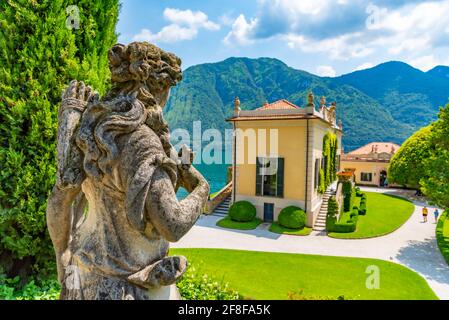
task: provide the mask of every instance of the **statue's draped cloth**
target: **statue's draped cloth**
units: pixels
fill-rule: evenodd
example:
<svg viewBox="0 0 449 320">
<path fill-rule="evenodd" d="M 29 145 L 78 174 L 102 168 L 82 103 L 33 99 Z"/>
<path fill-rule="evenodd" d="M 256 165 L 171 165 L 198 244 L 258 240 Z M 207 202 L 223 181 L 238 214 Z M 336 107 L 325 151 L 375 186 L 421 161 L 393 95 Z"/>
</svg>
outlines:
<svg viewBox="0 0 449 320">
<path fill-rule="evenodd" d="M 150 296 L 168 299 L 173 286 L 154 289 L 130 282 L 129 277 L 150 266 L 167 255 L 169 246 L 167 241 L 163 239 L 152 225 L 145 208 L 152 178 L 156 169 L 161 168 L 168 173 L 173 183 L 176 184 L 176 169 L 165 153 L 159 138 L 145 123 L 145 111 L 143 106 L 135 101 L 125 106 L 110 103 L 106 111 L 98 112 L 91 106 L 83 117 L 78 135 L 83 139 L 96 139 L 96 144 L 100 146 L 98 150 L 83 150 L 85 153 L 84 168 L 96 173 L 95 168 L 86 168 L 92 159 L 101 155 L 104 162 L 98 161 L 98 167 L 103 169 L 101 174 L 97 175 L 88 174 L 82 185 L 82 189 L 88 200 L 88 210 L 71 240 L 71 244 L 63 259 L 66 269 L 70 273 L 65 285 L 67 299 L 148 299 L 148 290 L 153 290 Z M 115 132 L 113 137 L 115 145 L 110 154 L 105 157 L 101 145 L 102 137 L 111 137 L 108 132 Z M 114 153 L 122 156 L 114 158 Z M 79 145 L 83 149 L 82 141 Z"/>
</svg>

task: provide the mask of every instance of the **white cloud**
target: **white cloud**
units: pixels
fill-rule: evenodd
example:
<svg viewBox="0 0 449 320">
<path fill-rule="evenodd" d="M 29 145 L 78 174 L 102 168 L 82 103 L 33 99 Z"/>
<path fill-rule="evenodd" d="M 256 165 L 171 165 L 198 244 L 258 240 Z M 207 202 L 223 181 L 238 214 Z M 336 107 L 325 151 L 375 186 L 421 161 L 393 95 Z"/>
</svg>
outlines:
<svg viewBox="0 0 449 320">
<path fill-rule="evenodd" d="M 234 22 L 234 20 L 231 16 L 227 14 L 224 14 L 219 17 L 219 22 L 220 20 L 221 25 L 226 26 L 232 26 Z"/>
<path fill-rule="evenodd" d="M 167 43 L 171 43 L 186 40 L 192 40 L 197 36 L 200 29 L 215 31 L 220 29 L 219 25 L 209 20 L 207 15 L 200 11 L 183 10 L 168 8 L 164 9 L 164 18 L 171 23 L 163 27 L 158 33 L 153 33 L 148 29 L 143 29 L 133 37 L 133 41 L 163 42 Z"/>
<path fill-rule="evenodd" d="M 137 41 L 160 42 L 171 43 L 179 41 L 188 40 L 195 38 L 198 33 L 198 30 L 193 28 L 180 27 L 180 26 L 175 24 L 171 24 L 162 28 L 157 34 L 152 34 L 150 30 L 146 29 L 142 29 L 141 32 L 133 37 L 133 41 Z"/>
<path fill-rule="evenodd" d="M 355 68 L 354 72 L 355 71 L 358 71 L 368 69 L 374 67 L 374 64 L 370 62 L 365 62 L 367 63 L 364 63 Z"/>
<path fill-rule="evenodd" d="M 164 11 L 164 16 L 166 19 L 174 24 L 181 25 L 185 25 L 192 28 L 198 28 L 196 29 L 203 28 L 209 30 L 219 30 L 220 26 L 213 22 L 209 21 L 208 16 L 204 13 L 200 11 L 193 12 L 190 10 L 182 10 L 170 8 L 166 8 Z"/>
<path fill-rule="evenodd" d="M 332 1 L 326 0 L 300 0 L 302 1 L 294 0 L 261 0 L 262 5 L 267 4 L 275 10 L 279 10 L 284 13 L 288 13 L 292 17 L 297 17 L 298 14 L 317 15 L 330 5 Z"/>
<path fill-rule="evenodd" d="M 414 67 L 419 69 L 423 71 L 428 71 L 438 65 L 449 65 L 449 59 L 448 57 L 441 59 L 434 56 L 434 54 L 429 54 L 431 55 L 427 55 L 416 58 L 410 61 L 410 64 Z"/>
<path fill-rule="evenodd" d="M 236 43 L 242 45 L 247 45 L 253 43 L 252 37 L 252 33 L 254 30 L 258 22 L 256 18 L 249 21 L 247 21 L 245 17 L 242 13 L 234 22 L 232 25 L 232 29 L 223 40 L 225 44 L 230 45 Z"/>
<path fill-rule="evenodd" d="M 300 50 L 307 53 L 315 53 L 319 52 L 327 54 L 331 59 L 338 60 L 348 60 L 352 58 L 360 58 L 365 57 L 371 54 L 373 49 L 357 41 L 360 36 L 359 32 L 353 34 L 349 34 L 338 37 L 321 40 L 315 40 L 311 38 L 307 38 L 301 35 L 299 36 L 292 34 L 286 35 L 284 38 L 290 48 Z"/>
<path fill-rule="evenodd" d="M 326 77 L 334 77 L 336 76 L 336 72 L 332 66 L 328 66 L 322 65 L 317 67 L 316 72 L 319 76 Z"/>
<path fill-rule="evenodd" d="M 415 61 L 416 65 L 426 66 L 433 62 L 442 61 L 435 58 L 431 60 L 430 56 L 439 50 L 449 51 L 449 1 L 403 2 L 397 3 L 382 1 L 379 7 L 372 5 L 370 0 L 361 0 L 355 1 L 339 0 L 335 1 L 327 0 L 259 0 L 259 7 L 257 13 L 252 17 L 241 15 L 235 20 L 231 32 L 224 38 L 224 43 L 246 45 L 268 39 L 274 39 L 282 41 L 291 49 L 307 53 L 318 53 L 326 55 L 333 60 L 339 60 L 360 59 L 369 57 L 376 58 L 380 56 L 393 60 Z"/>
</svg>

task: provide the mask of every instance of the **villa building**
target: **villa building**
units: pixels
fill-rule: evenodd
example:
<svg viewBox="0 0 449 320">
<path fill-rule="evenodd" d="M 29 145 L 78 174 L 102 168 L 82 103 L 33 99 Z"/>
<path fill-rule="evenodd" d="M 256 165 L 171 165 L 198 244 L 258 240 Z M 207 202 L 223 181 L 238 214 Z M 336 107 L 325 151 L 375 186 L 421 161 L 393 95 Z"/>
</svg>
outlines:
<svg viewBox="0 0 449 320">
<path fill-rule="evenodd" d="M 341 120 L 337 125 L 336 116 L 336 103 L 326 106 L 325 97 L 321 98 L 321 106 L 316 111 L 313 94 L 309 94 L 307 107 L 299 107 L 286 100 L 281 100 L 271 103 L 267 103 L 256 110 L 240 110 L 240 101 L 236 97 L 234 115 L 226 120 L 232 123 L 234 128 L 233 155 L 232 202 L 245 200 L 251 202 L 256 208 L 258 217 L 268 222 L 277 220 L 279 213 L 283 208 L 293 205 L 302 208 L 307 214 L 306 225 L 310 227 L 314 224 L 323 200 L 323 190 L 319 191 L 321 171 L 327 166 L 328 157 L 324 156 L 323 147 L 325 136 L 331 134 L 336 142 L 334 150 L 336 162 L 334 170 L 338 170 L 341 151 L 341 139 L 342 135 Z"/>
<path fill-rule="evenodd" d="M 385 186 L 387 179 L 388 166 L 393 156 L 401 146 L 393 143 L 373 142 L 342 156 L 341 163 L 341 169 L 350 169 L 355 170 L 355 181 L 357 185 L 380 186 Z"/>
</svg>

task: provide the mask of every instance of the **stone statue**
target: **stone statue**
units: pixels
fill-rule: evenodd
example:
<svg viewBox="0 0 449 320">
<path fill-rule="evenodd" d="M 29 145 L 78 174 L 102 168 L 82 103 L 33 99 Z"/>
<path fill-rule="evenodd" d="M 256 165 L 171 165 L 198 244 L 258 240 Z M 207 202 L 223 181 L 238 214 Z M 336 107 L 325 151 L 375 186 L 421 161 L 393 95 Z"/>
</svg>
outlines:
<svg viewBox="0 0 449 320">
<path fill-rule="evenodd" d="M 235 116 L 239 116 L 240 110 L 241 112 L 240 103 L 241 105 L 239 97 L 235 97 L 234 102 L 234 114 Z"/>
<path fill-rule="evenodd" d="M 329 108 L 329 119 L 328 119 L 331 124 L 335 124 L 336 122 L 336 109 L 337 105 L 336 102 L 332 102 L 330 107 Z"/>
<path fill-rule="evenodd" d="M 309 92 L 308 96 L 307 100 L 308 98 L 308 102 L 307 106 L 314 106 L 314 97 L 313 92 Z"/>
<path fill-rule="evenodd" d="M 48 200 L 47 221 L 49 232 L 55 248 L 59 280 L 62 287 L 60 299 L 179 299 L 179 294 L 176 288 L 176 282 L 186 270 L 187 262 L 184 257 L 167 256 L 170 242 L 176 242 L 190 230 L 202 212 L 209 195 L 209 185 L 202 175 L 191 165 L 179 159 L 192 159 L 187 148 L 177 153 L 169 142 L 169 129 L 161 113 L 168 99 L 170 87 L 176 85 L 182 78 L 179 58 L 145 42 L 126 45 L 117 44 L 109 52 L 109 61 L 113 86 L 103 99 L 82 82 L 72 81 L 63 94 L 59 115 L 57 150 L 58 169 L 56 183 Z M 178 201 L 175 191 L 182 186 L 190 193 L 184 200 Z"/>
</svg>

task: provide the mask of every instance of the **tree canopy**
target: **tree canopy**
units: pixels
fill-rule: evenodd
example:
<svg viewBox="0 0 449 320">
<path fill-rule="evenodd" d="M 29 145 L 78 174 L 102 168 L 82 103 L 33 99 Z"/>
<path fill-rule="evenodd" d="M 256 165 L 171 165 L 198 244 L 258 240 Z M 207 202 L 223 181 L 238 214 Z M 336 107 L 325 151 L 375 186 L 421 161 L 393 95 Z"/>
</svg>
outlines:
<svg viewBox="0 0 449 320">
<path fill-rule="evenodd" d="M 77 0 L 75 8 L 70 0 L 44 0 L 40 1 L 18 0 L 0 1 L 0 187 L 0 268 L 10 276 L 14 276 L 23 272 L 50 270 L 54 261 L 52 245 L 47 232 L 45 214 L 47 197 L 55 181 L 57 118 L 62 89 L 74 78 L 92 86 L 101 93 L 107 89 L 109 76 L 107 50 L 116 42 L 115 28 L 119 11 L 119 0 Z"/>
<path fill-rule="evenodd" d="M 405 186 L 418 188 L 421 179 L 425 177 L 426 173 L 423 169 L 423 161 L 428 158 L 431 154 L 432 145 L 431 140 L 431 135 L 433 124 L 421 129 L 407 139 L 391 160 L 388 172 L 388 179 L 390 183 L 394 183 Z"/>
<path fill-rule="evenodd" d="M 440 109 L 438 120 L 427 127 L 420 130 L 410 137 L 402 146 L 395 155 L 390 163 L 388 175 L 391 182 L 412 187 L 421 188 L 424 194 L 435 204 L 445 208 L 449 208 L 449 103 L 445 107 Z"/>
<path fill-rule="evenodd" d="M 430 156 L 424 162 L 424 166 L 426 173 L 426 177 L 422 178 L 420 182 L 424 193 L 434 202 L 438 205 L 445 208 L 449 208 L 449 104 L 447 104 L 445 108 L 442 108 L 439 114 L 439 120 L 434 123 L 431 135 L 431 143 L 434 147 L 434 149 Z"/>
</svg>

